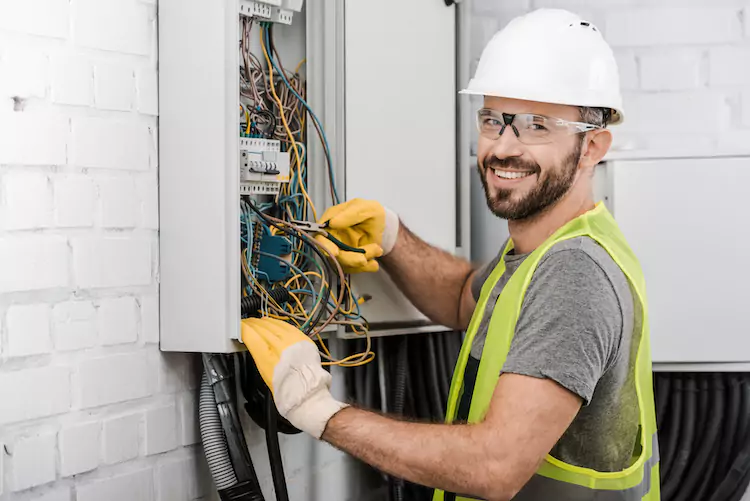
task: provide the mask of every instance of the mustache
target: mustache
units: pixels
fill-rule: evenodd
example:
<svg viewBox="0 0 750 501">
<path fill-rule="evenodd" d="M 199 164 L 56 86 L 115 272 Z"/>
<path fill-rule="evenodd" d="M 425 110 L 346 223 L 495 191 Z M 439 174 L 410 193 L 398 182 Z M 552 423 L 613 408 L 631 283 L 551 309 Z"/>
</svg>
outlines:
<svg viewBox="0 0 750 501">
<path fill-rule="evenodd" d="M 507 169 L 529 171 L 534 173 L 538 173 L 541 171 L 541 167 L 535 162 L 524 161 L 517 157 L 510 157 L 501 159 L 493 155 L 487 157 L 481 162 L 480 167 L 486 168 L 497 169 L 503 168 Z"/>
</svg>

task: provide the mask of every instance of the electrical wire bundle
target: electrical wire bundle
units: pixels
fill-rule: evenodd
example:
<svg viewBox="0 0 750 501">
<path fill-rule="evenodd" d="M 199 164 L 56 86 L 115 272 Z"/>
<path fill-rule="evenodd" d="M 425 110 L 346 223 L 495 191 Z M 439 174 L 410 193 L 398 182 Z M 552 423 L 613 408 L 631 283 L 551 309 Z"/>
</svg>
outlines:
<svg viewBox="0 0 750 501">
<path fill-rule="evenodd" d="M 346 383 L 348 395 L 357 403 L 364 407 L 423 421 L 440 422 L 444 419 L 451 379 L 462 341 L 461 332 L 445 332 L 377 338 L 378 364 L 370 364 L 346 372 Z M 389 500 L 400 501 L 407 499 L 417 501 L 432 499 L 433 489 L 392 477 L 387 477 Z M 364 340 L 356 340 L 351 343 L 353 351 L 362 351 Z"/>
<path fill-rule="evenodd" d="M 656 373 L 655 378 L 655 390 L 657 423 L 659 432 L 660 454 L 661 495 L 664 501 L 740 501 L 750 484 L 750 375 L 743 373 Z"/>
<path fill-rule="evenodd" d="M 333 358 L 321 335 L 328 325 L 345 325 L 353 332 L 368 337 L 368 326 L 360 311 L 360 301 L 354 296 L 348 280 L 335 260 L 313 239 L 294 225 L 292 221 L 306 220 L 309 213 L 317 220 L 317 211 L 307 191 L 307 157 L 304 130 L 308 115 L 319 136 L 325 154 L 332 203 L 338 203 L 329 145 L 321 123 L 304 98 L 305 92 L 299 71 L 305 61 L 300 61 L 293 74 L 285 71 L 273 40 L 273 24 L 258 22 L 259 37 L 262 61 L 250 51 L 252 19 L 242 18 L 241 58 L 242 92 L 245 116 L 245 132 L 251 134 L 265 124 L 270 124 L 260 136 L 279 139 L 286 150 L 291 151 L 290 182 L 282 186 L 279 195 L 272 201 L 258 201 L 243 195 L 241 203 L 241 220 L 243 301 L 249 305 L 251 301 L 261 315 L 288 321 L 319 342 L 322 357 L 328 365 L 354 366 L 370 362 L 374 357 L 368 338 L 365 351 L 342 360 Z M 283 260 L 293 272 L 292 277 L 282 283 L 268 283 L 260 278 L 257 267 L 260 256 L 273 260 Z M 260 252 L 259 239 L 266 234 L 287 236 L 292 245 L 291 258 Z"/>
</svg>

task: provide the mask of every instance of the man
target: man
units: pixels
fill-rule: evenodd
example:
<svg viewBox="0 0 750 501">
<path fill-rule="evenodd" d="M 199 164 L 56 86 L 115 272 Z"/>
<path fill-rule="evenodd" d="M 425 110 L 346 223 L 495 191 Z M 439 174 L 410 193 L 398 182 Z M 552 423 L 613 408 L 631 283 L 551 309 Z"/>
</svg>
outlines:
<svg viewBox="0 0 750 501">
<path fill-rule="evenodd" d="M 511 237 L 495 261 L 480 270 L 423 242 L 378 203 L 356 199 L 332 208 L 323 216 L 336 238 L 368 250 L 365 255 L 342 251 L 326 240 L 322 242 L 349 272 L 376 270 L 380 262 L 410 300 L 435 322 L 468 331 L 451 388 L 446 419 L 449 425 L 403 422 L 334 401 L 327 389 L 331 378 L 321 367 L 316 347 L 293 326 L 269 319 L 250 319 L 243 322 L 243 338 L 275 396 L 279 411 L 296 426 L 390 474 L 436 488 L 435 499 L 539 500 L 659 500 L 658 459 L 643 278 L 640 267 L 606 208 L 592 201 L 593 170 L 611 146 L 612 135 L 606 127 L 623 119 L 616 64 L 612 52 L 594 26 L 563 10 L 539 10 L 514 20 L 488 43 L 466 92 L 485 96 L 483 108 L 478 112 L 478 166 L 490 210 L 508 222 Z"/>
</svg>

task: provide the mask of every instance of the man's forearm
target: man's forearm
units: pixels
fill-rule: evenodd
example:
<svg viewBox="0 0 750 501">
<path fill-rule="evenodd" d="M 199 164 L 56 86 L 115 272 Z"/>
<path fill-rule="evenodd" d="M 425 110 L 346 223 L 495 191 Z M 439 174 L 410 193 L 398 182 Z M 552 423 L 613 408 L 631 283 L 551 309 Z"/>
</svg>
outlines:
<svg viewBox="0 0 750 501">
<path fill-rule="evenodd" d="M 493 501 L 510 499 L 515 493 L 509 487 L 518 483 L 502 476 L 510 476 L 510 469 L 498 468 L 498 464 L 503 461 L 503 453 L 492 449 L 485 434 L 479 431 L 479 425 L 454 425 L 415 423 L 397 420 L 350 406 L 336 414 L 329 422 L 322 438 L 336 447 L 391 475 L 424 485 Z"/>
<path fill-rule="evenodd" d="M 467 321 L 466 312 L 461 311 L 463 287 L 469 287 L 468 280 L 473 270 L 471 265 L 467 261 L 428 244 L 415 235 L 402 222 L 400 226 L 398 240 L 393 250 L 380 261 L 398 287 L 419 310 L 435 322 L 458 329 L 465 329 Z"/>
</svg>

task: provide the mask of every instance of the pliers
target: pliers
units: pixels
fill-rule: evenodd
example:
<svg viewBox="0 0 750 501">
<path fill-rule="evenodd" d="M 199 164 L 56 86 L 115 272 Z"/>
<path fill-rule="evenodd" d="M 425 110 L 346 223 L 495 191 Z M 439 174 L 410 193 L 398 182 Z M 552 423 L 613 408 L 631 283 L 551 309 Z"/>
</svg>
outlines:
<svg viewBox="0 0 750 501">
<path fill-rule="evenodd" d="M 360 248 L 354 247 L 344 243 L 329 233 L 326 229 L 328 226 L 328 222 L 324 223 L 318 223 L 294 220 L 290 222 L 298 228 L 306 232 L 321 235 L 323 236 L 332 242 L 342 250 L 357 253 L 365 254 L 365 250 Z"/>
</svg>

